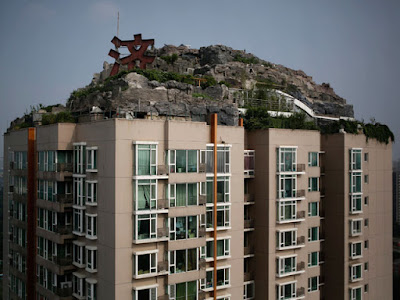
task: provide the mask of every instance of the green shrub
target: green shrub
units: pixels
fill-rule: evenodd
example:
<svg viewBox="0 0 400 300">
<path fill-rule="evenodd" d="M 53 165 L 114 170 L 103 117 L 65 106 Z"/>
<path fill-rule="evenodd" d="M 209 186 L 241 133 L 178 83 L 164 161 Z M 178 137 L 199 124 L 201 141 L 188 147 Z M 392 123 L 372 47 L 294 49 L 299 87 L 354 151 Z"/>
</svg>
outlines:
<svg viewBox="0 0 400 300">
<path fill-rule="evenodd" d="M 380 143 L 384 143 L 388 144 L 390 140 L 391 141 L 394 142 L 395 140 L 394 135 L 387 125 L 376 123 L 374 124 L 365 124 L 363 128 L 363 131 L 368 141 L 369 138 L 373 138 L 380 142 Z"/>
<path fill-rule="evenodd" d="M 177 61 L 178 57 L 179 56 L 175 53 L 169 56 L 161 56 L 160 58 L 167 62 L 167 63 L 172 65 L 173 64 Z"/>
<path fill-rule="evenodd" d="M 42 125 L 45 125 L 57 123 L 75 123 L 76 121 L 74 117 L 71 113 L 72 112 L 60 112 L 56 114 L 44 114 L 42 117 Z"/>
<path fill-rule="evenodd" d="M 205 94 L 199 93 L 194 93 L 193 92 L 192 97 L 197 98 L 201 98 L 206 99 L 213 100 L 211 97 Z"/>
<path fill-rule="evenodd" d="M 247 64 L 258 64 L 260 60 L 253 56 L 248 58 L 243 56 L 239 54 L 236 54 L 233 60 L 239 62 L 241 62 Z"/>
</svg>

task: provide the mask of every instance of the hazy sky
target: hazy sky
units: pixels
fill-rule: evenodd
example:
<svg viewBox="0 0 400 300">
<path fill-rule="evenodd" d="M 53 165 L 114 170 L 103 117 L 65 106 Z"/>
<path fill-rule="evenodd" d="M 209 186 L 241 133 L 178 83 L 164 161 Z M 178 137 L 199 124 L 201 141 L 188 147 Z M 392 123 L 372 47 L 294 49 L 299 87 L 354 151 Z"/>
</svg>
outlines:
<svg viewBox="0 0 400 300">
<path fill-rule="evenodd" d="M 269 61 L 304 71 L 318 83 L 329 82 L 336 92 L 354 106 L 356 118 L 367 120 L 373 117 L 380 122 L 388 124 L 396 136 L 397 142 L 394 146 L 394 158 L 400 158 L 400 101 L 399 96 L 400 50 L 400 0 L 328 0 L 294 0 L 258 1 L 192 0 L 112 1 L 71 0 L 67 1 L 46 0 L 28 1 L 0 1 L 0 33 L 1 37 L 0 60 L 0 130 L 4 133 L 11 120 L 29 110 L 30 105 L 64 103 L 72 91 L 89 83 L 93 73 L 101 70 L 103 61 L 113 62 L 106 54 L 113 45 L 109 42 L 116 33 L 117 11 L 120 11 L 120 39 L 130 39 L 134 33 L 142 33 L 144 38 L 154 38 L 158 48 L 166 44 L 188 44 L 195 48 L 215 44 L 224 44 L 237 49 L 243 49 Z M 0 147 L 2 157 L 3 142 L 1 138 Z"/>
</svg>

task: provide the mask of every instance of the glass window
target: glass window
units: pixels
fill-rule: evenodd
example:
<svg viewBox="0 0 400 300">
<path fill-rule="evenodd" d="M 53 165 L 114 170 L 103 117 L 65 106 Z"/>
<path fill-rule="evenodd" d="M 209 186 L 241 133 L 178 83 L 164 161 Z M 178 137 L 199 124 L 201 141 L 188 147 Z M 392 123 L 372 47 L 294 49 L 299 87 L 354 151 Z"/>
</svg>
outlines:
<svg viewBox="0 0 400 300">
<path fill-rule="evenodd" d="M 363 256 L 362 255 L 362 242 L 357 242 L 355 243 L 351 243 L 350 246 L 350 254 L 351 258 L 355 258 Z"/>
<path fill-rule="evenodd" d="M 230 254 L 230 239 L 228 238 L 226 239 L 221 239 L 217 240 L 217 257 L 223 258 L 224 257 L 228 257 Z M 206 258 L 211 258 L 211 260 L 214 256 L 214 242 L 215 241 L 211 240 L 206 242 Z"/>
<path fill-rule="evenodd" d="M 185 172 L 191 173 L 195 172 L 194 173 L 198 171 L 198 150 L 169 150 L 169 155 L 168 153 L 169 161 L 169 169 L 171 173 L 187 173 Z"/>
<path fill-rule="evenodd" d="M 185 183 L 181 184 L 168 184 L 168 192 L 170 207 L 188 206 L 197 205 L 198 201 L 198 183 Z"/>
<path fill-rule="evenodd" d="M 244 295 L 243 299 L 246 300 L 254 299 L 255 295 L 255 286 L 254 282 L 249 282 L 244 284 Z"/>
<path fill-rule="evenodd" d="M 289 257 L 277 258 L 276 262 L 277 270 L 277 274 L 279 275 L 283 275 L 289 273 L 296 272 L 297 263 L 297 259 L 296 256 L 291 256 L 293 257 Z"/>
<path fill-rule="evenodd" d="M 354 281 L 362 279 L 362 264 L 356 264 L 358 265 L 354 265 L 350 266 L 350 277 L 351 281 Z"/>
<path fill-rule="evenodd" d="M 148 289 L 134 290 L 133 295 L 134 295 L 133 299 L 136 300 L 155 300 L 157 296 L 157 288 L 152 288 Z"/>
<path fill-rule="evenodd" d="M 278 198 L 291 198 L 296 197 L 297 178 L 296 175 L 280 175 L 279 178 L 278 182 L 279 186 L 278 194 Z"/>
<path fill-rule="evenodd" d="M 277 233 L 277 246 L 279 249 L 282 248 L 294 246 L 296 246 L 296 243 L 297 231 L 293 230 L 294 231 L 281 231 Z"/>
<path fill-rule="evenodd" d="M 97 214 L 92 214 L 94 215 L 88 214 L 86 214 L 86 227 L 87 225 L 86 232 L 86 237 L 90 239 L 98 238 L 97 237 Z"/>
<path fill-rule="evenodd" d="M 73 221 L 74 225 L 73 230 L 75 234 L 82 235 L 84 234 L 83 221 L 84 223 L 84 210 L 80 209 L 75 209 L 74 207 L 73 212 Z"/>
<path fill-rule="evenodd" d="M 217 228 L 220 227 L 229 227 L 230 225 L 230 206 L 228 205 L 225 205 L 221 206 L 217 206 Z M 206 216 L 207 228 L 213 228 L 214 221 L 213 216 L 213 207 L 207 207 Z"/>
<path fill-rule="evenodd" d="M 197 231 L 198 225 L 197 216 L 187 216 L 183 217 L 169 218 L 170 240 L 177 240 L 184 239 L 197 238 Z"/>
<path fill-rule="evenodd" d="M 87 290 L 87 300 L 97 300 L 97 284 L 91 283 L 87 281 L 86 280 Z"/>
<path fill-rule="evenodd" d="M 230 173 L 230 147 L 224 146 L 217 146 L 217 173 Z M 206 153 L 206 172 L 209 173 L 213 173 L 214 171 L 213 167 L 214 165 L 214 156 L 213 152 L 214 150 L 214 146 L 207 146 Z"/>
<path fill-rule="evenodd" d="M 97 181 L 87 181 L 86 184 L 86 205 L 92 205 L 97 203 Z"/>
<path fill-rule="evenodd" d="M 230 177 L 217 177 L 217 201 L 218 203 L 229 202 L 230 200 Z M 212 177 L 208 177 L 207 180 L 207 203 L 214 203 L 214 178 Z"/>
<path fill-rule="evenodd" d="M 74 173 L 78 174 L 82 174 L 85 172 L 84 168 L 85 164 L 84 164 L 86 157 L 85 145 L 80 143 L 76 144 L 74 144 L 74 150 L 73 154 L 74 164 L 74 170 L 73 168 Z"/>
<path fill-rule="evenodd" d="M 353 213 L 358 213 L 362 212 L 362 195 L 351 195 L 350 198 L 350 211 Z"/>
<path fill-rule="evenodd" d="M 135 147 L 136 153 L 135 151 L 136 156 L 135 165 L 136 163 L 135 174 L 138 175 L 157 175 L 157 144 L 136 144 Z"/>
<path fill-rule="evenodd" d="M 74 205 L 79 206 L 84 206 L 85 204 L 85 189 L 84 178 L 80 177 L 74 177 L 73 180 L 73 191 Z"/>
<path fill-rule="evenodd" d="M 87 167 L 86 171 L 97 171 L 97 147 L 87 147 Z"/>
<path fill-rule="evenodd" d="M 353 170 L 361 170 L 361 156 L 362 150 L 360 149 L 350 149 L 350 169 Z"/>
<path fill-rule="evenodd" d="M 146 214 L 144 215 L 135 215 L 136 224 L 135 229 L 135 240 L 138 240 L 153 239 L 157 237 L 156 232 L 156 225 L 157 227 L 156 220 L 156 214 Z"/>
<path fill-rule="evenodd" d="M 318 290 L 319 280 L 319 276 L 315 276 L 315 277 L 308 278 L 308 292 L 316 291 Z"/>
<path fill-rule="evenodd" d="M 308 205 L 308 216 L 319 216 L 319 202 L 309 202 Z"/>
<path fill-rule="evenodd" d="M 188 282 L 185 282 L 172 285 L 169 285 L 169 299 L 172 300 L 196 300 L 197 298 L 197 293 L 198 289 L 197 285 L 197 281 L 192 281 Z"/>
<path fill-rule="evenodd" d="M 85 263 L 84 251 L 84 247 L 83 245 L 73 244 L 73 262 L 76 264 L 80 265 L 84 265 Z"/>
<path fill-rule="evenodd" d="M 356 287 L 358 288 L 354 288 L 350 289 L 350 299 L 353 300 L 361 300 L 362 298 L 362 287 Z"/>
<path fill-rule="evenodd" d="M 197 270 L 198 253 L 198 249 L 196 248 L 192 248 L 194 249 L 187 249 L 171 251 L 169 253 L 169 269 L 171 274 L 176 273 L 188 272 L 190 271 Z"/>
<path fill-rule="evenodd" d="M 225 286 L 230 284 L 230 267 L 223 267 L 217 270 L 217 286 Z M 214 270 L 207 270 L 206 275 L 206 288 L 214 287 L 213 286 L 213 282 Z"/>
<path fill-rule="evenodd" d="M 309 180 L 308 191 L 319 191 L 319 178 L 317 177 L 310 177 Z"/>
<path fill-rule="evenodd" d="M 308 229 L 308 241 L 318 241 L 319 239 L 319 227 L 312 227 Z"/>
<path fill-rule="evenodd" d="M 277 207 L 277 212 L 278 214 L 277 219 L 280 221 L 295 220 L 297 217 L 297 206 L 296 201 L 280 201 Z"/>
<path fill-rule="evenodd" d="M 358 235 L 362 233 L 362 219 L 358 219 L 356 220 L 350 220 L 350 234 L 353 235 Z"/>
<path fill-rule="evenodd" d="M 139 276 L 157 272 L 157 253 L 147 253 L 145 254 L 137 254 L 133 257 L 135 257 L 135 272 L 136 276 Z"/>
<path fill-rule="evenodd" d="M 308 254 L 308 267 L 317 266 L 319 263 L 319 252 L 312 252 Z"/>
<path fill-rule="evenodd" d="M 135 180 L 134 183 L 135 187 L 134 196 L 135 211 L 145 210 L 156 209 L 157 203 L 157 180 Z"/>
<path fill-rule="evenodd" d="M 279 285 L 277 287 L 277 298 L 278 300 L 282 300 L 294 298 L 296 297 L 296 283 L 294 282 L 291 283 Z"/>
<path fill-rule="evenodd" d="M 318 152 L 309 152 L 308 155 L 308 166 L 319 166 L 319 156 Z"/>
<path fill-rule="evenodd" d="M 362 187 L 361 174 L 363 173 L 359 172 L 352 172 L 350 178 L 350 192 L 353 193 L 361 193 L 362 191 Z"/>
<path fill-rule="evenodd" d="M 86 271 L 91 272 L 97 272 L 97 248 L 95 247 L 86 247 L 86 256 L 87 258 Z"/>
</svg>

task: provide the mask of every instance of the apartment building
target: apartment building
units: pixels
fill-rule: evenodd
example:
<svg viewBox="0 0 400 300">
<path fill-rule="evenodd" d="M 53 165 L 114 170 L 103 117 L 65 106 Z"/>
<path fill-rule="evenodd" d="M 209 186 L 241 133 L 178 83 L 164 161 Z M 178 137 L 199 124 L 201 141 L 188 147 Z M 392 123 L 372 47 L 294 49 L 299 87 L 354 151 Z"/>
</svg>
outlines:
<svg viewBox="0 0 400 300">
<path fill-rule="evenodd" d="M 73 124 L 61 123 L 5 133 L 5 175 L 4 220 L 4 257 L 5 261 L 3 293 L 4 299 L 29 299 L 33 290 L 37 299 L 160 299 L 247 299 L 377 299 L 379 295 L 390 300 L 391 291 L 391 232 L 391 189 L 386 180 L 391 183 L 391 146 L 365 140 L 364 136 L 342 134 L 323 136 L 317 131 L 274 129 L 246 132 L 242 126 L 218 126 L 214 115 L 210 124 L 180 120 L 112 119 Z"/>
</svg>

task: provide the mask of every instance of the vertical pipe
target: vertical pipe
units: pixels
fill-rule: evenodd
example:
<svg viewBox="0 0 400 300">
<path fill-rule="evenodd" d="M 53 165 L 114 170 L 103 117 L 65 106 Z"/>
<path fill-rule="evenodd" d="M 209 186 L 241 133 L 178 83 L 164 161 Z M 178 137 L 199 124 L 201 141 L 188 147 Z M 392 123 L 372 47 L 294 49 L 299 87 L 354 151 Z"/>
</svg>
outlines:
<svg viewBox="0 0 400 300">
<path fill-rule="evenodd" d="M 243 127 L 243 118 L 239 118 L 239 126 L 242 127 Z"/>
<path fill-rule="evenodd" d="M 28 164 L 27 196 L 27 284 L 27 300 L 36 300 L 36 255 L 36 169 L 37 165 L 36 160 L 36 128 L 28 128 L 28 152 L 27 154 Z"/>
<path fill-rule="evenodd" d="M 214 260 L 213 269 L 214 267 L 213 276 L 213 294 L 214 300 L 216 300 L 217 294 L 217 123 L 218 117 L 217 119 L 217 114 L 212 114 L 211 125 L 211 137 L 212 141 L 211 141 L 214 145 L 213 158 L 214 156 L 213 174 L 214 172 L 213 187 L 213 200 L 214 204 L 213 211 L 213 217 L 214 229 L 213 233 L 214 243 L 213 256 Z"/>
</svg>

